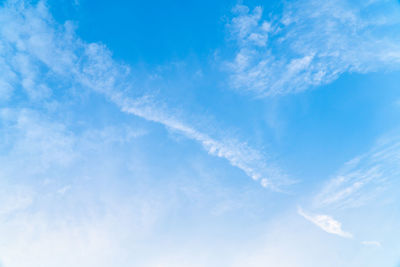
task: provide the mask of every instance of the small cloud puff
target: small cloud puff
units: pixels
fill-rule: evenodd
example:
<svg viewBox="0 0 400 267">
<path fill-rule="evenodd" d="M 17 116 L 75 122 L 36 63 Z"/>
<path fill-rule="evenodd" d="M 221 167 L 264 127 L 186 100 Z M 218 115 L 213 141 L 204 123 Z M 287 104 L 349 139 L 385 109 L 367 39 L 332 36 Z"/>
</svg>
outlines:
<svg viewBox="0 0 400 267">
<path fill-rule="evenodd" d="M 370 246 L 381 247 L 381 243 L 378 241 L 363 241 L 360 243 L 366 246 Z"/>
<path fill-rule="evenodd" d="M 299 206 L 298 210 L 298 214 L 302 216 L 306 219 L 314 224 L 323 230 L 328 233 L 337 235 L 346 238 L 352 238 L 353 236 L 351 233 L 343 231 L 342 228 L 342 224 L 328 215 L 309 214 L 305 213 Z"/>
</svg>

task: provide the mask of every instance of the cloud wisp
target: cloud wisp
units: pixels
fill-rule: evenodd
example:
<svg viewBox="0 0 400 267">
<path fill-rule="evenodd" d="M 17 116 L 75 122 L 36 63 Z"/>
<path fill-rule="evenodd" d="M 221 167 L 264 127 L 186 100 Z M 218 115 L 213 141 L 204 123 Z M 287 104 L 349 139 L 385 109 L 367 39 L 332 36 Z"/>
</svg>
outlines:
<svg viewBox="0 0 400 267">
<path fill-rule="evenodd" d="M 327 207 L 343 209 L 360 207 L 375 199 L 384 192 L 387 192 L 389 197 L 395 195 L 389 193 L 390 189 L 397 186 L 397 178 L 400 174 L 400 170 L 399 166 L 400 160 L 400 142 L 398 136 L 392 136 L 380 139 L 372 149 L 364 154 L 354 158 L 345 164 L 338 174 L 326 183 L 313 201 L 315 207 Z"/>
<path fill-rule="evenodd" d="M 362 241 L 361 243 L 366 246 L 370 246 L 381 247 L 381 243 L 378 241 Z"/>
<path fill-rule="evenodd" d="M 235 7 L 233 11 L 235 15 L 228 25 L 232 39 L 236 40 L 238 49 L 233 60 L 227 64 L 230 74 L 231 86 L 241 91 L 249 91 L 260 97 L 286 94 L 300 92 L 310 88 L 332 82 L 345 72 L 356 73 L 366 73 L 379 70 L 386 70 L 399 69 L 400 65 L 400 4 L 396 1 L 382 1 L 334 0 L 328 1 L 306 0 L 299 0 L 285 3 L 281 15 L 274 15 L 268 20 L 263 19 L 263 11 L 260 6 L 250 10 L 247 6 L 239 5 Z"/>
<path fill-rule="evenodd" d="M 23 93 L 32 101 L 41 101 L 48 102 L 56 93 L 52 88 L 55 82 L 66 87 L 81 87 L 92 90 L 103 95 L 119 107 L 121 111 L 140 117 L 146 120 L 159 123 L 170 129 L 180 133 L 188 138 L 198 142 L 209 154 L 226 159 L 231 165 L 240 169 L 252 179 L 260 181 L 261 185 L 276 190 L 292 182 L 279 168 L 270 163 L 264 153 L 252 148 L 245 142 L 241 142 L 234 138 L 210 136 L 204 126 L 187 123 L 183 118 L 175 114 L 171 110 L 166 103 L 154 96 L 153 92 L 145 92 L 140 88 L 135 88 L 132 71 L 130 67 L 114 61 L 110 51 L 103 45 L 95 43 L 86 43 L 75 35 L 72 23 L 66 22 L 63 26 L 56 23 L 43 2 L 39 2 L 35 7 L 20 1 L 11 1 L 3 4 L 0 14 L 1 55 L 0 68 L 8 73 L 0 80 L 6 89 L 2 94 L 2 98 L 9 99 L 14 95 Z M 15 88 L 19 88 L 20 92 L 15 92 Z"/>
<path fill-rule="evenodd" d="M 337 235 L 341 237 L 348 238 L 352 238 L 353 236 L 352 234 L 343 230 L 342 229 L 342 224 L 338 221 L 332 218 L 331 216 L 327 215 L 309 214 L 305 212 L 299 207 L 298 210 L 298 214 L 300 215 L 320 228 L 324 231 L 331 234 Z"/>
<path fill-rule="evenodd" d="M 386 243 L 392 242 L 385 234 L 385 232 L 395 231 L 396 223 L 392 223 L 392 218 L 398 214 L 395 208 L 399 198 L 398 193 L 399 184 L 398 179 L 400 172 L 400 144 L 398 134 L 390 134 L 380 138 L 372 148 L 363 154 L 356 157 L 346 163 L 333 178 L 323 183 L 322 188 L 318 190 L 316 195 L 311 198 L 311 202 L 308 209 L 315 210 L 323 210 L 324 212 L 340 212 L 344 217 L 345 222 L 354 227 L 354 217 L 357 218 L 357 224 L 361 225 L 357 229 L 353 228 L 356 234 L 364 239 L 359 240 L 360 244 L 364 246 L 375 247 L 381 247 L 381 241 Z M 352 237 L 352 234 L 342 230 L 341 223 L 326 215 L 308 214 L 299 207 L 298 214 L 299 214 L 325 231 L 334 234 L 344 237 Z M 382 217 L 388 217 L 386 228 L 382 230 L 377 226 L 383 223 Z M 371 214 L 381 214 L 386 214 L 381 217 L 377 215 L 376 218 L 370 218 Z M 350 209 L 352 212 L 352 216 L 345 216 Z"/>
</svg>

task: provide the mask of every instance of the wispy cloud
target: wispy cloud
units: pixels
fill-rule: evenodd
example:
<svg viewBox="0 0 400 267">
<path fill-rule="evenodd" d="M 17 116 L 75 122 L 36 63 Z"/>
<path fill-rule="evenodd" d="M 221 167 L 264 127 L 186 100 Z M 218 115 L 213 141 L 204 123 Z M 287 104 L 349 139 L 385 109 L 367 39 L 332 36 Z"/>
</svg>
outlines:
<svg viewBox="0 0 400 267">
<path fill-rule="evenodd" d="M 331 216 L 327 215 L 310 214 L 306 213 L 300 208 L 298 208 L 298 214 L 302 216 L 320 228 L 324 231 L 328 233 L 337 235 L 346 238 L 351 238 L 354 236 L 350 233 L 346 232 L 342 230 L 342 224 L 338 221 L 332 218 Z"/>
<path fill-rule="evenodd" d="M 373 236 L 377 237 L 381 240 L 387 242 L 391 242 L 383 232 L 389 232 L 396 228 L 396 224 L 391 222 L 391 216 L 398 216 L 394 208 L 399 199 L 398 194 L 399 183 L 398 178 L 400 174 L 400 144 L 398 134 L 393 133 L 379 139 L 371 149 L 363 154 L 356 157 L 346 163 L 333 178 L 324 183 L 318 193 L 311 198 L 311 204 L 308 208 L 312 210 L 322 210 L 327 213 L 340 211 L 344 215 L 343 220 L 354 227 L 354 217 L 345 214 L 351 210 L 363 226 L 354 230 L 361 239 L 360 244 L 367 246 L 381 247 L 381 242 L 374 240 L 368 240 Z M 321 228 L 328 232 L 335 233 L 344 237 L 351 237 L 350 233 L 344 232 L 341 228 L 341 224 L 328 215 L 318 215 L 308 214 L 299 208 L 298 213 Z M 386 229 L 379 229 L 379 225 L 384 221 L 387 223 Z M 374 218 L 370 218 L 371 214 L 379 214 Z M 382 219 L 382 214 L 388 214 L 383 216 L 389 218 Z"/>
<path fill-rule="evenodd" d="M 381 247 L 381 243 L 377 241 L 363 241 L 361 242 L 363 245 L 370 246 Z"/>
<path fill-rule="evenodd" d="M 400 175 L 400 142 L 397 136 L 381 138 L 371 150 L 362 155 L 358 156 L 346 163 L 339 173 L 326 183 L 322 189 L 314 199 L 314 206 L 323 207 L 348 208 L 358 207 L 366 204 L 381 194 L 396 186 L 397 177 Z"/>
<path fill-rule="evenodd" d="M 0 14 L 1 25 L 0 30 L 2 50 L 0 51 L 2 58 L 3 69 L 8 70 L 11 74 L 4 77 L 20 77 L 20 79 L 4 79 L 3 83 L 12 88 L 19 88 L 34 101 L 40 100 L 49 101 L 48 97 L 55 92 L 51 90 L 55 80 L 62 85 L 87 88 L 104 95 L 109 100 L 117 105 L 122 111 L 162 125 L 200 143 L 209 154 L 226 159 L 231 165 L 243 170 L 245 174 L 260 182 L 263 186 L 278 190 L 280 186 L 292 183 L 282 171 L 267 159 L 263 153 L 236 139 L 223 134 L 219 137 L 211 136 L 204 125 L 198 125 L 187 123 L 184 119 L 173 112 L 166 103 L 154 96 L 154 92 L 147 92 L 135 87 L 131 67 L 114 62 L 110 51 L 104 45 L 93 43 L 87 43 L 75 36 L 71 22 L 59 26 L 52 18 L 43 2 L 39 2 L 35 7 L 19 1 L 15 2 L 11 1 L 5 3 Z M 8 89 L 3 95 L 10 97 L 10 93 Z"/>
<path fill-rule="evenodd" d="M 258 96 L 267 96 L 300 92 L 312 87 L 332 82 L 345 72 L 365 73 L 382 69 L 398 69 L 400 65 L 400 34 L 399 29 L 400 6 L 397 1 L 381 1 L 335 0 L 327 1 L 305 0 L 298 0 L 285 3 L 281 15 L 273 14 L 272 19 L 268 20 L 263 19 L 262 8 L 258 6 L 252 10 L 240 4 L 233 9 L 235 16 L 228 25 L 233 39 L 237 41 L 238 50 L 233 61 L 227 64 L 231 74 L 231 85 L 236 89 L 253 92 Z"/>
<path fill-rule="evenodd" d="M 113 101 L 120 106 L 122 111 L 142 117 L 148 120 L 160 123 L 171 129 L 180 133 L 200 143 L 207 152 L 212 155 L 227 159 L 231 165 L 239 168 L 254 180 L 259 180 L 262 186 L 277 190 L 279 186 L 293 183 L 278 168 L 274 167 L 272 163 L 268 163 L 260 152 L 249 147 L 246 143 L 242 143 L 234 139 L 217 140 L 176 119 L 172 116 L 156 107 L 153 103 L 141 100 L 136 100 L 124 98 L 118 98 L 118 96 L 112 95 Z"/>
</svg>

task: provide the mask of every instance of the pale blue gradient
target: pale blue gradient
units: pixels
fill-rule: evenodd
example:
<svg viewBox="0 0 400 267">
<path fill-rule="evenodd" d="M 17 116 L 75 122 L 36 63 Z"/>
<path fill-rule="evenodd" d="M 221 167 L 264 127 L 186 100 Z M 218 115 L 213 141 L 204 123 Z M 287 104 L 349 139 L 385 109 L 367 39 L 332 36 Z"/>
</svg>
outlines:
<svg viewBox="0 0 400 267">
<path fill-rule="evenodd" d="M 400 152 L 399 130 L 400 112 L 400 4 L 393 0 L 359 1 L 355 0 L 235 1 L 170 2 L 62 0 L 36 1 L 10 0 L 1 2 L 0 13 L 0 267 L 139 266 L 239 266 L 298 267 L 302 266 L 397 267 L 400 262 L 399 198 Z"/>
</svg>

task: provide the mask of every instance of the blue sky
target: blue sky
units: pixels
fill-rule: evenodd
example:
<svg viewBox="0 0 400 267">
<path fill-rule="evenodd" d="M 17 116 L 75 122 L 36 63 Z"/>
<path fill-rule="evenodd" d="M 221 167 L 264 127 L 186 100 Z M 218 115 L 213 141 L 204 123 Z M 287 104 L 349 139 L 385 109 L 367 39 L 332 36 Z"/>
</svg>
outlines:
<svg viewBox="0 0 400 267">
<path fill-rule="evenodd" d="M 377 0 L 216 1 L 189 2 L 185 1 L 123 1 L 59 0 L 37 1 L 9 0 L 0 3 L 0 267 L 91 266 L 95 267 L 240 266 L 296 267 L 305 266 L 381 266 L 398 267 L 400 263 L 399 227 L 400 123 L 400 3 L 393 0 Z"/>
</svg>

